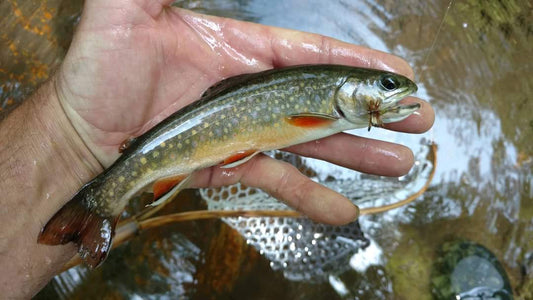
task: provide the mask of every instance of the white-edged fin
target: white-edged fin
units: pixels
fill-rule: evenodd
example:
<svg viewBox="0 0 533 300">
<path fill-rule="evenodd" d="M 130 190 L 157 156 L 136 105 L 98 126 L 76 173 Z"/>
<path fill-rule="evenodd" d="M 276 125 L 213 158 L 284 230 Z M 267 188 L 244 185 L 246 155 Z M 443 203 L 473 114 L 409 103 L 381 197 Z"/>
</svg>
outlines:
<svg viewBox="0 0 533 300">
<path fill-rule="evenodd" d="M 148 206 L 154 207 L 162 204 L 168 201 L 169 203 L 182 189 L 186 188 L 186 185 L 190 180 L 192 176 L 188 175 L 187 177 L 183 179 L 180 183 L 175 186 L 165 194 L 161 197 L 155 201 L 145 206 L 149 207 Z"/>
<path fill-rule="evenodd" d="M 413 103 L 415 104 L 404 105 L 400 105 L 386 109 L 385 111 L 381 113 L 380 117 L 382 123 L 391 123 L 401 121 L 403 120 L 419 109 L 422 106 L 418 103 Z"/>
<path fill-rule="evenodd" d="M 232 168 L 240 165 L 245 163 L 258 154 L 262 152 L 261 151 L 257 151 L 240 159 L 227 164 L 222 165 L 220 168 Z"/>
</svg>

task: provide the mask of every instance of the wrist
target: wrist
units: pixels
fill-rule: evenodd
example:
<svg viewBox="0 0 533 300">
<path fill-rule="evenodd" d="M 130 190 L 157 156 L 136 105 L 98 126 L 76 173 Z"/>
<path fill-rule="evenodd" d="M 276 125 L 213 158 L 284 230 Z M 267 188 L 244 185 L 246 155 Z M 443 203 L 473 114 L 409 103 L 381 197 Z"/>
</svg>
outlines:
<svg viewBox="0 0 533 300">
<path fill-rule="evenodd" d="M 0 167 L 2 171 L 0 189 L 5 192 L 1 200 L 0 221 L 0 261 L 3 271 L 0 275 L 0 294 L 26 298 L 30 297 L 42 287 L 61 267 L 63 263 L 75 253 L 72 245 L 53 247 L 37 244 L 37 237 L 41 228 L 56 211 L 86 182 L 103 170 L 76 132 L 63 111 L 54 89 L 54 78 L 39 88 L 37 92 L 0 123 L 0 139 L 2 143 L 0 150 Z"/>
<path fill-rule="evenodd" d="M 30 124 L 25 124 L 25 132 L 23 138 L 32 138 L 26 145 L 24 153 L 27 158 L 25 162 L 33 159 L 32 163 L 35 167 L 28 166 L 28 169 L 34 171 L 31 178 L 33 182 L 42 182 L 42 187 L 56 192 L 58 197 L 45 203 L 54 210 L 42 221 L 46 222 L 55 211 L 68 201 L 73 194 L 85 183 L 90 180 L 103 170 L 101 165 L 79 136 L 66 115 L 57 96 L 55 86 L 55 78 L 50 79 L 33 96 L 26 100 L 27 105 L 24 109 Z M 49 195 L 38 195 L 48 197 Z"/>
<path fill-rule="evenodd" d="M 69 174 L 75 183 L 77 188 L 91 179 L 103 170 L 102 166 L 78 134 L 64 110 L 57 94 L 56 83 L 56 79 L 55 76 L 38 89 L 33 97 L 29 98 L 30 110 L 36 121 L 35 130 L 42 133 L 42 143 L 46 143 L 48 147 L 48 151 L 44 151 L 44 161 L 48 163 L 54 162 L 61 171 Z"/>
</svg>

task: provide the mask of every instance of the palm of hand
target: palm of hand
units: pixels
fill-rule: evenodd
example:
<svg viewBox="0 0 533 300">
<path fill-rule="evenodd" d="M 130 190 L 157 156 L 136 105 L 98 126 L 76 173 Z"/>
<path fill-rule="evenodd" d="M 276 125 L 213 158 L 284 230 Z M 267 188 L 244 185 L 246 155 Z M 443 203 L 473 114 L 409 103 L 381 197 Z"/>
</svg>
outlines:
<svg viewBox="0 0 533 300">
<path fill-rule="evenodd" d="M 240 57 L 231 56 L 230 51 L 236 51 L 225 41 L 218 29 L 208 28 L 219 25 L 180 10 L 163 10 L 154 18 L 145 10 L 130 4 L 127 12 L 106 8 L 107 14 L 95 16 L 87 13 L 81 23 L 76 37 L 60 72 L 59 83 L 60 98 L 65 109 L 77 130 L 99 160 L 106 165 L 110 164 L 118 154 L 117 149 L 121 142 L 130 137 L 139 135 L 176 110 L 197 99 L 203 90 L 213 83 L 230 75 L 252 71 L 267 67 L 259 63 L 247 65 Z M 215 47 L 223 47 L 222 51 L 213 51 Z M 224 66 L 233 66 L 226 70 Z"/>
</svg>

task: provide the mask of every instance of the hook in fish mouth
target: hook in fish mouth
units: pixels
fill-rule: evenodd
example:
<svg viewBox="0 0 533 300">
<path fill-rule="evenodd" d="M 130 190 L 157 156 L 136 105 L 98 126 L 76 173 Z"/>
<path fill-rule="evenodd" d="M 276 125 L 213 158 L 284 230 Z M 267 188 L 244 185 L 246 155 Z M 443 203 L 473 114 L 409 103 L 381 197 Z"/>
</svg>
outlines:
<svg viewBox="0 0 533 300">
<path fill-rule="evenodd" d="M 369 117 L 368 132 L 372 126 L 377 127 L 383 127 L 384 124 L 396 122 L 403 120 L 413 113 L 421 107 L 420 103 L 406 104 L 404 105 L 397 103 L 407 96 L 418 90 L 418 87 L 413 82 L 409 81 L 411 84 L 395 93 L 383 100 L 379 99 L 375 99 L 368 101 L 367 111 Z"/>
<path fill-rule="evenodd" d="M 377 127 L 383 127 L 383 124 L 391 123 L 401 121 L 405 119 L 420 108 L 422 104 L 417 103 L 402 105 L 396 105 L 382 109 L 380 109 L 380 103 L 372 101 L 369 104 L 368 110 L 369 120 L 368 130 L 369 132 L 372 126 Z"/>
</svg>

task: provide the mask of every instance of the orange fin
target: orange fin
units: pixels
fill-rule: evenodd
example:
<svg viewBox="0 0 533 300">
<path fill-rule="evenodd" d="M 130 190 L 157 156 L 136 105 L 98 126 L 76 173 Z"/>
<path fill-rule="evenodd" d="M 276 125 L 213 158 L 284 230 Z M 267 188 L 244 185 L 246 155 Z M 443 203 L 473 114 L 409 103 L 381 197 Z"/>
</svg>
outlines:
<svg viewBox="0 0 533 300">
<path fill-rule="evenodd" d="M 339 119 L 329 115 L 324 114 L 310 113 L 302 113 L 304 114 L 292 115 L 285 118 L 288 123 L 298 127 L 303 127 L 310 128 L 321 127 L 329 125 Z"/>
<path fill-rule="evenodd" d="M 244 151 L 240 151 L 233 155 L 225 159 L 221 164 L 222 164 L 222 168 L 230 168 L 238 166 L 248 161 L 253 157 L 259 153 L 260 153 L 260 151 L 254 150 L 246 150 Z"/>
<path fill-rule="evenodd" d="M 154 201 L 160 198 L 164 195 L 166 194 L 187 177 L 188 177 L 188 174 L 184 174 L 180 175 L 164 178 L 156 181 L 153 185 Z"/>
<path fill-rule="evenodd" d="M 129 138 L 123 141 L 119 147 L 118 151 L 119 153 L 123 153 L 126 149 L 130 147 L 131 145 L 136 139 L 136 138 L 131 137 L 133 138 Z"/>
<path fill-rule="evenodd" d="M 191 177 L 190 174 L 181 174 L 183 175 L 178 175 L 161 179 L 155 182 L 153 187 L 154 193 L 154 202 L 148 205 L 151 206 L 156 206 L 171 200 L 185 187 Z"/>
<path fill-rule="evenodd" d="M 66 244 L 72 242 L 77 243 L 80 256 L 91 269 L 99 266 L 105 259 L 110 251 L 115 229 L 119 216 L 112 216 L 108 217 L 100 216 L 83 205 L 83 189 L 77 195 L 60 209 L 48 222 L 42 229 L 38 237 L 38 243 L 50 245 Z"/>
</svg>

